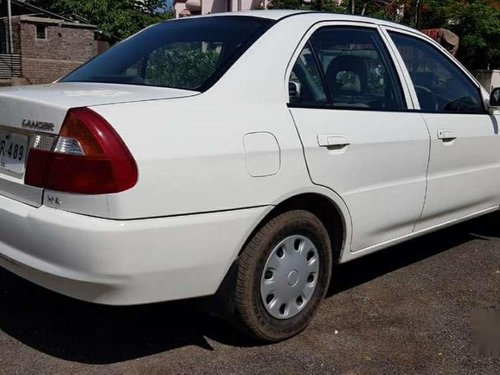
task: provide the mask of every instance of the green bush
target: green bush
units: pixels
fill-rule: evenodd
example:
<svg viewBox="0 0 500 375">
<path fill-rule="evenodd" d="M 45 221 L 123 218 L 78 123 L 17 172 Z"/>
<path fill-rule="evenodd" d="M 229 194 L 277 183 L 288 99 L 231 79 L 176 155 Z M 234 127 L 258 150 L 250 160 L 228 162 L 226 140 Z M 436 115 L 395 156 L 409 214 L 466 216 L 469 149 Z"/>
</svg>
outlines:
<svg viewBox="0 0 500 375">
<path fill-rule="evenodd" d="M 167 48 L 155 51 L 151 56 L 146 71 L 146 81 L 148 84 L 189 89 L 198 89 L 215 71 L 217 67 L 220 52 L 216 49 L 204 49 L 199 46 L 192 46 L 188 44 L 184 44 L 177 46 L 170 46 Z"/>
</svg>

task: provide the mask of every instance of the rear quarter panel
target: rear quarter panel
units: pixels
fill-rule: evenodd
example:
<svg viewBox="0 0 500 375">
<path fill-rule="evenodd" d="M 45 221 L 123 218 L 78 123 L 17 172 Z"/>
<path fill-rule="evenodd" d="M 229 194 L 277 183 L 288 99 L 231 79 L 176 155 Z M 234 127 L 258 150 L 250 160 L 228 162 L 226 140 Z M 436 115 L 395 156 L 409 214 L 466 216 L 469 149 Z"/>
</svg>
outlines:
<svg viewBox="0 0 500 375">
<path fill-rule="evenodd" d="M 118 130 L 138 164 L 140 180 L 134 188 L 126 192 L 108 196 L 109 217 L 122 219 L 174 215 L 224 210 L 273 204 L 280 197 L 299 187 L 310 184 L 300 142 L 289 113 L 285 105 L 263 104 L 257 107 L 242 103 L 226 103 L 211 95 L 201 95 L 196 97 L 174 100 L 133 103 L 92 108 L 102 115 Z M 280 168 L 275 175 L 263 177 L 252 177 L 247 170 L 243 138 L 245 134 L 260 131 L 271 132 L 278 141 L 281 161 Z"/>
</svg>

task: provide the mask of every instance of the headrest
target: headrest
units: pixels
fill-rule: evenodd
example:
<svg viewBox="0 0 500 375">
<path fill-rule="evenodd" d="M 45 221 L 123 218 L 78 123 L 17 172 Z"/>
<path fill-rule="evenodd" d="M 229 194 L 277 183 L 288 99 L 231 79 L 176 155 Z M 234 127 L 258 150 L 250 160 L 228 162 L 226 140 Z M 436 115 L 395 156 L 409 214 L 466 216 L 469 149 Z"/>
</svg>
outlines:
<svg viewBox="0 0 500 375">
<path fill-rule="evenodd" d="M 365 87 L 367 83 L 367 68 L 365 63 L 363 59 L 359 57 L 347 55 L 343 55 L 338 57 L 331 61 L 326 71 L 326 79 L 330 84 L 333 83 L 333 86 L 336 86 L 337 80 L 337 76 L 339 72 L 350 72 L 354 73 L 357 77 L 356 81 L 351 88 L 358 92 L 364 91 Z"/>
</svg>

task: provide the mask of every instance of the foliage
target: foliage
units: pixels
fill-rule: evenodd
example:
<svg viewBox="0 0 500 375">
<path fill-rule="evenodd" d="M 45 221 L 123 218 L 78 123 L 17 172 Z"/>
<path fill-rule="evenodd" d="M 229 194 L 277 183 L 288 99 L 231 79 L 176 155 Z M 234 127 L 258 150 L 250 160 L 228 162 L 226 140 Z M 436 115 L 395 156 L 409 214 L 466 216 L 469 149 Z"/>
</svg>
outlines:
<svg viewBox="0 0 500 375">
<path fill-rule="evenodd" d="M 200 48 L 199 45 L 187 43 L 180 43 L 177 45 L 170 45 L 166 48 L 157 50 L 150 56 L 146 70 L 146 80 L 148 84 L 189 89 L 198 89 L 216 70 L 219 57 L 220 51 L 216 49 Z"/>
<path fill-rule="evenodd" d="M 489 6 L 483 1 L 470 1 L 466 4 L 455 7 L 455 23 L 447 26 L 461 37 L 461 45 L 458 56 L 465 65 L 471 68 L 500 68 L 500 9 Z"/>
<path fill-rule="evenodd" d="M 122 39 L 131 35 L 147 26 L 173 16 L 170 9 L 163 0 L 88 0 L 84 1 L 78 0 L 27 0 L 27 2 L 52 12 L 89 22 L 97 26 L 109 38 L 116 41 Z"/>
<path fill-rule="evenodd" d="M 311 0 L 310 2 L 306 2 L 301 0 L 272 0 L 269 8 L 276 9 L 291 9 L 310 10 L 327 11 L 339 13 L 347 13 L 347 8 L 343 5 L 336 5 L 333 1 L 325 0 Z"/>
<path fill-rule="evenodd" d="M 276 9 L 302 9 L 307 10 L 311 9 L 309 5 L 304 3 L 302 0 L 273 0 L 271 4 L 270 2 L 269 8 Z"/>
<path fill-rule="evenodd" d="M 442 27 L 447 28 L 456 33 L 460 38 L 460 46 L 458 54 L 458 58 L 469 68 L 473 69 L 480 68 L 500 68 L 500 8 L 496 2 L 481 0 L 458 1 L 450 0 L 425 0 L 422 7 L 421 24 L 421 29 Z"/>
<path fill-rule="evenodd" d="M 496 0 L 363 0 L 345 0 L 337 3 L 331 0 L 312 0 L 308 3 L 298 0 L 273 0 L 273 8 L 282 8 L 330 11 L 340 13 L 350 13 L 353 1 L 355 13 L 398 22 L 421 29 L 442 27 L 450 29 L 460 37 L 461 41 L 458 57 L 468 68 L 500 68 L 500 1 Z M 417 3 L 421 4 L 420 16 L 417 16 Z"/>
<path fill-rule="evenodd" d="M 461 46 L 459 50 L 459 57 L 468 68 L 500 68 L 500 2 L 496 0 L 348 0 L 341 1 L 325 0 L 312 0 L 308 2 L 301 0 L 273 0 L 271 6 L 276 9 L 295 9 L 329 11 L 339 13 L 350 13 L 353 2 L 355 13 L 399 22 L 422 29 L 443 27 L 453 30 L 461 39 Z M 149 25 L 173 17 L 170 8 L 164 0 L 31 0 L 26 1 L 54 12 L 68 16 L 77 15 L 96 25 L 111 39 L 119 40 L 132 34 Z M 417 1 L 421 3 L 421 15 L 417 17 Z M 420 22 L 416 24 L 418 18 Z"/>
</svg>

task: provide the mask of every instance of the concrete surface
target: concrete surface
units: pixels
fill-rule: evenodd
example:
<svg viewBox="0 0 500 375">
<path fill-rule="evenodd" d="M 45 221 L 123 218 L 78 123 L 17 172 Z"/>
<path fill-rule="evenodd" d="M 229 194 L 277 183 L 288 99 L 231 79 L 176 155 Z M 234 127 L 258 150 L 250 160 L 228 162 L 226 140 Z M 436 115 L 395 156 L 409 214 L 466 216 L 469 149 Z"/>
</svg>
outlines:
<svg viewBox="0 0 500 375">
<path fill-rule="evenodd" d="M 111 308 L 82 303 L 51 293 L 0 270 L 0 374 L 142 374 L 195 373 L 306 374 L 310 373 L 369 374 L 500 374 L 500 356 L 496 354 L 485 355 L 474 350 L 471 315 L 490 307 L 500 308 L 500 214 L 493 214 L 410 242 L 345 265 L 335 266 L 333 287 L 310 328 L 296 338 L 275 345 L 259 346 L 247 340 L 223 322 L 194 310 L 190 301 L 126 308 Z"/>
</svg>

